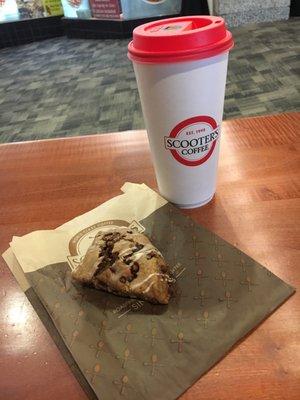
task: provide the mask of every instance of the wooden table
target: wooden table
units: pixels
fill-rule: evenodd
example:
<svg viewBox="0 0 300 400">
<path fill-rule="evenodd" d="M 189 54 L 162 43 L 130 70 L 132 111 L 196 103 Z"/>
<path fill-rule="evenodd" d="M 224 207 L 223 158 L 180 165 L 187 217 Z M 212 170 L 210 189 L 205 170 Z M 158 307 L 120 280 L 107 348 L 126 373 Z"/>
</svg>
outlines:
<svg viewBox="0 0 300 400">
<path fill-rule="evenodd" d="M 292 285 L 298 287 L 300 278 L 299 259 L 299 200 L 300 166 L 296 140 L 300 125 L 300 114 L 286 114 L 229 121 L 224 122 L 217 194 L 211 203 L 202 208 L 185 212 L 201 223 L 244 251 Z M 144 131 L 129 132 L 12 144 L 0 146 L 0 225 L 0 249 L 2 253 L 7 248 L 12 235 L 23 235 L 33 230 L 53 228 L 118 194 L 123 181 L 143 182 L 152 187 L 156 187 L 146 136 Z M 264 399 L 295 400 L 300 397 L 300 322 L 299 317 L 300 309 L 299 294 L 297 293 L 243 341 L 225 358 L 182 396 L 182 400 Z M 2 259 L 0 265 L 0 400 L 85 400 L 86 396 Z"/>
</svg>

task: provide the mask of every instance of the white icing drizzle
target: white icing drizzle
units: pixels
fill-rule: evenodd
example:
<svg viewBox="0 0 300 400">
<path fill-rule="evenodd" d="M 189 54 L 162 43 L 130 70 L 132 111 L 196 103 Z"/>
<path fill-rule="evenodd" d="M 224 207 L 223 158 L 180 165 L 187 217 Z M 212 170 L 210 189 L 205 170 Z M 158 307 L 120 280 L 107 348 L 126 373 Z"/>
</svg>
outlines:
<svg viewBox="0 0 300 400">
<path fill-rule="evenodd" d="M 135 261 L 137 260 L 144 255 L 146 255 L 152 252 L 152 251 L 162 257 L 162 255 L 159 250 L 155 248 L 152 244 L 145 244 L 143 248 L 139 250 L 134 252 L 130 257 L 131 259 Z M 123 251 L 119 252 L 119 256 L 120 258 L 123 257 L 123 258 L 127 255 L 132 253 L 135 248 L 136 247 L 131 247 L 133 248 L 126 249 Z"/>
<path fill-rule="evenodd" d="M 145 292 L 149 291 L 151 287 L 155 282 L 156 281 L 152 279 L 155 276 L 160 276 L 165 277 L 166 275 L 167 274 L 159 273 L 152 273 L 140 282 L 136 282 L 130 286 L 134 289 L 142 285 L 151 279 L 152 280 L 152 281 L 148 287 L 143 291 Z"/>
</svg>

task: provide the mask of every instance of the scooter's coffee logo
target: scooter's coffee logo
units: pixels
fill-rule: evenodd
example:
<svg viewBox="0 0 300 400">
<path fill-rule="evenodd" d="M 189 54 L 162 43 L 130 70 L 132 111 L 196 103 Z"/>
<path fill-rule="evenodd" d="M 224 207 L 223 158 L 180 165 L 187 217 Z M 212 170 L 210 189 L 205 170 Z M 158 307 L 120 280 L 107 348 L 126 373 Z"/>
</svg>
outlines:
<svg viewBox="0 0 300 400">
<path fill-rule="evenodd" d="M 199 166 L 208 160 L 213 153 L 219 136 L 219 127 L 214 119 L 208 116 L 197 116 L 185 120 L 176 125 L 170 134 L 170 135 L 164 138 L 165 148 L 170 151 L 173 157 L 182 164 L 188 166 Z"/>
</svg>

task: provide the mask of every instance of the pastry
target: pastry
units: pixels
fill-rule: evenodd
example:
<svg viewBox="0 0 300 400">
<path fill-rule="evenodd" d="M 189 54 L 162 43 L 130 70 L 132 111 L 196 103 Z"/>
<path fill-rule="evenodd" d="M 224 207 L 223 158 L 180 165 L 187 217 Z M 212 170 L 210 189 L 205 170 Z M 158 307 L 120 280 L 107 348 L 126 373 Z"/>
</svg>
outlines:
<svg viewBox="0 0 300 400">
<path fill-rule="evenodd" d="M 101 231 L 97 234 L 92 244 L 88 249 L 86 254 L 83 260 L 72 273 L 74 279 L 84 284 L 113 293 L 117 295 L 146 300 L 152 303 L 168 304 L 171 294 L 171 285 L 173 282 L 169 272 L 169 268 L 162 255 L 157 248 L 153 246 L 148 237 L 134 230 L 124 227 L 112 227 Z"/>
</svg>

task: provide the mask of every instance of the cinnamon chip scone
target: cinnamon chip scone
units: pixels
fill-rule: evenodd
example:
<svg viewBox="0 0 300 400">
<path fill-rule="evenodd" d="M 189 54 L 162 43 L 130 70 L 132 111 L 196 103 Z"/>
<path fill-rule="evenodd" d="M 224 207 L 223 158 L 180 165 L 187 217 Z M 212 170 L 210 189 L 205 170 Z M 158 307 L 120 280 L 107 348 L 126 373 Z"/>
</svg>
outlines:
<svg viewBox="0 0 300 400">
<path fill-rule="evenodd" d="M 162 255 L 157 248 L 153 246 L 149 239 L 143 234 L 125 227 L 113 227 L 99 232 L 96 236 L 92 244 L 88 249 L 84 259 L 72 273 L 73 278 L 80 282 L 118 295 L 146 300 L 152 303 L 168 304 L 171 294 L 171 285 L 173 282 L 169 272 L 169 268 Z"/>
</svg>

